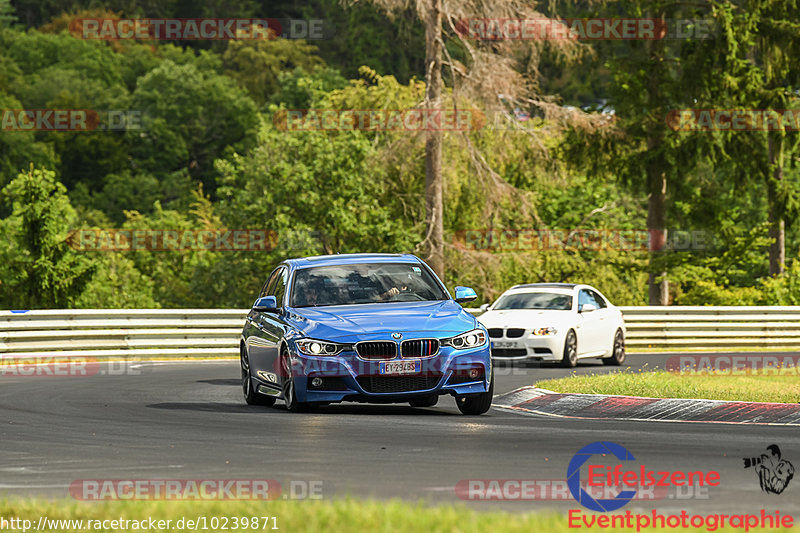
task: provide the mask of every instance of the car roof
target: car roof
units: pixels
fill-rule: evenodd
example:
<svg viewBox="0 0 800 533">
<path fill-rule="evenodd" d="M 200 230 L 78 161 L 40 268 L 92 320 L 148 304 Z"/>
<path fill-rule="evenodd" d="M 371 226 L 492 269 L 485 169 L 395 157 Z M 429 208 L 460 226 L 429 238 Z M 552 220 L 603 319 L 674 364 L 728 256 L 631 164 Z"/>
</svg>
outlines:
<svg viewBox="0 0 800 533">
<path fill-rule="evenodd" d="M 420 259 L 412 254 L 369 253 L 357 253 L 353 254 L 345 254 L 325 255 L 291 259 L 284 262 L 294 268 L 306 268 L 314 266 L 332 266 L 352 264 L 375 263 L 421 263 Z"/>
<path fill-rule="evenodd" d="M 550 288 L 569 289 L 573 289 L 578 286 L 578 284 L 564 283 L 531 283 L 527 284 L 522 284 L 513 286 L 510 290 L 516 289 L 535 288 L 541 288 L 546 289 Z"/>
</svg>

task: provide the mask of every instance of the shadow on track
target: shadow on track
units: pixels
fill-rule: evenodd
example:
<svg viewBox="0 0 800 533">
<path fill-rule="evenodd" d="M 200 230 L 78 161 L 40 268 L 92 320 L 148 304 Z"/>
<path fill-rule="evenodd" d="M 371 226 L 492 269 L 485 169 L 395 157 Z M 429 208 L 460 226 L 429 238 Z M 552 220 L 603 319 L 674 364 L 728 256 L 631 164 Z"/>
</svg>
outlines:
<svg viewBox="0 0 800 533">
<path fill-rule="evenodd" d="M 296 416 L 311 415 L 338 415 L 347 414 L 351 415 L 396 416 L 408 415 L 421 416 L 462 416 L 457 413 L 448 412 L 436 407 L 426 408 L 414 408 L 407 405 L 398 404 L 376 405 L 370 404 L 348 403 L 314 407 L 305 413 L 293 414 L 285 410 L 283 403 L 279 401 L 276 405 L 271 407 L 251 406 L 244 404 L 201 402 L 169 402 L 146 405 L 149 409 L 180 410 L 204 412 L 239 413 L 251 413 L 276 414 Z"/>
<path fill-rule="evenodd" d="M 184 410 L 208 412 L 243 413 L 252 412 L 260 408 L 250 406 L 243 404 L 200 402 L 167 402 L 163 403 L 150 404 L 146 406 L 147 408 L 171 410 Z"/>
<path fill-rule="evenodd" d="M 234 386 L 241 387 L 241 378 L 233 378 L 229 379 L 217 379 L 197 380 L 196 383 L 203 383 L 212 385 L 223 386 Z"/>
<path fill-rule="evenodd" d="M 537 368 L 546 370 L 550 369 L 571 370 L 571 369 L 561 367 L 558 362 L 519 361 L 499 361 L 495 360 L 493 363 L 496 369 L 501 368 L 511 369 L 516 368 Z M 579 359 L 576 368 L 586 367 L 611 368 L 604 364 L 598 359 Z"/>
</svg>

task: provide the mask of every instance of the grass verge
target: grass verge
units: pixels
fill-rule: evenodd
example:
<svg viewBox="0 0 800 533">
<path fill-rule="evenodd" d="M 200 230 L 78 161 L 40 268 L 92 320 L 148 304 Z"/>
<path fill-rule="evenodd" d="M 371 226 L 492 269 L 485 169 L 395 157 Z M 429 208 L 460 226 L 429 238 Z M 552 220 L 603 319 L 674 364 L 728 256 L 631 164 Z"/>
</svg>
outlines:
<svg viewBox="0 0 800 533">
<path fill-rule="evenodd" d="M 710 373 L 672 373 L 665 371 L 651 372 L 618 372 L 602 374 L 578 375 L 536 382 L 535 386 L 556 392 L 636 396 L 656 398 L 681 398 L 761 402 L 796 403 L 800 400 L 800 381 L 796 374 L 789 375 Z"/>
<path fill-rule="evenodd" d="M 20 500 L 0 500 L 0 520 L 18 517 L 31 521 L 30 528 L 38 526 L 39 517 L 45 516 L 49 520 L 83 520 L 80 526 L 44 527 L 36 532 L 47 531 L 77 532 L 82 531 L 141 531 L 146 529 L 128 524 L 101 523 L 105 520 L 171 520 L 167 527 L 157 527 L 151 532 L 195 530 L 185 522 L 205 517 L 207 528 L 200 524 L 197 531 L 223 531 L 222 519 L 228 517 L 227 530 L 252 533 L 256 531 L 318 532 L 329 531 L 338 533 L 407 532 L 443 533 L 448 532 L 501 532 L 505 533 L 545 531 L 551 533 L 575 531 L 569 528 L 567 517 L 554 513 L 537 513 L 519 514 L 493 511 L 480 512 L 469 509 L 463 505 L 439 506 L 435 507 L 398 501 L 366 501 L 350 499 L 331 501 L 294 501 L 255 502 L 239 501 L 216 502 L 200 501 L 166 502 L 124 502 L 120 501 L 91 503 L 70 501 Z M 257 528 L 233 528 L 232 517 L 260 517 Z M 581 527 L 582 532 L 609 531 L 595 527 Z M 744 531 L 725 527 L 714 530 L 720 532 Z M 770 529 L 770 531 L 799 531 L 795 529 Z M 212 528 L 212 516 L 218 519 L 217 526 Z M 96 526 L 88 525 L 90 521 L 101 520 Z M 274 523 L 271 518 L 265 522 L 262 517 L 277 517 Z M 180 519 L 184 519 L 183 528 L 177 526 Z M 690 529 L 695 532 L 707 529 Z"/>
</svg>

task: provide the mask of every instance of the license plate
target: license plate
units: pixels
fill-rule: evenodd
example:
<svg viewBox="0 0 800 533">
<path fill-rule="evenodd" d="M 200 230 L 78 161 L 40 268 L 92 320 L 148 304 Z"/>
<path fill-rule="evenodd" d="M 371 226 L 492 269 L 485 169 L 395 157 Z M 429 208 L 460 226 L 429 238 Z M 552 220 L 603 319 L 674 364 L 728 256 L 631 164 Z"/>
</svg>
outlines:
<svg viewBox="0 0 800 533">
<path fill-rule="evenodd" d="M 501 341 L 497 342 L 498 341 L 493 341 L 492 343 L 492 347 L 498 349 L 503 349 L 518 348 L 519 344 L 516 342 L 510 342 L 506 341 L 506 342 Z"/>
<path fill-rule="evenodd" d="M 421 369 L 421 360 L 407 360 L 405 361 L 393 361 L 381 362 L 379 365 L 379 374 L 384 375 L 407 374 L 412 374 L 419 373 Z"/>
</svg>

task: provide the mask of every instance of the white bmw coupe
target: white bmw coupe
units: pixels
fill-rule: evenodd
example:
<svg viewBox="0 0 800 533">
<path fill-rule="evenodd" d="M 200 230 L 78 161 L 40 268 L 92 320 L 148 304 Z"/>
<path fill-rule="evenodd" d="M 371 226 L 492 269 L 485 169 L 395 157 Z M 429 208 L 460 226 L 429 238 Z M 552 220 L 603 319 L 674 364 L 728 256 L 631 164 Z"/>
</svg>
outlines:
<svg viewBox="0 0 800 533">
<path fill-rule="evenodd" d="M 605 365 L 621 365 L 625 359 L 625 327 L 621 311 L 607 300 L 599 291 L 589 285 L 558 283 L 539 283 L 514 286 L 500 296 L 494 304 L 482 306 L 484 313 L 477 318 L 487 328 L 491 341 L 492 359 L 497 360 L 523 360 L 560 362 L 563 367 L 575 367 L 579 358 L 601 358 Z"/>
</svg>

